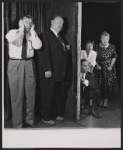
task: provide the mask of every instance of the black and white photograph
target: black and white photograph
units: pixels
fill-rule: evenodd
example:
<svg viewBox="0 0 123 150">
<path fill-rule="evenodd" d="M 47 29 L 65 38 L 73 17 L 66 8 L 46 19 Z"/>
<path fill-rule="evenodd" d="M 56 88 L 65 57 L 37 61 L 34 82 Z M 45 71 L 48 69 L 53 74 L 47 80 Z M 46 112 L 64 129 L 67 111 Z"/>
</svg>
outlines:
<svg viewBox="0 0 123 150">
<path fill-rule="evenodd" d="M 121 16 L 123 12 L 121 8 L 123 5 L 120 0 L 104 0 L 91 1 L 87 0 L 75 1 L 68 0 L 68 1 L 53 0 L 45 1 L 41 0 L 29 1 L 11 1 L 2 1 L 2 94 L 2 147 L 5 148 L 121 148 L 121 114 L 122 86 L 122 80 L 123 72 L 122 61 L 123 54 L 122 50 L 123 46 L 121 42 L 123 37 L 122 30 L 123 21 Z"/>
</svg>

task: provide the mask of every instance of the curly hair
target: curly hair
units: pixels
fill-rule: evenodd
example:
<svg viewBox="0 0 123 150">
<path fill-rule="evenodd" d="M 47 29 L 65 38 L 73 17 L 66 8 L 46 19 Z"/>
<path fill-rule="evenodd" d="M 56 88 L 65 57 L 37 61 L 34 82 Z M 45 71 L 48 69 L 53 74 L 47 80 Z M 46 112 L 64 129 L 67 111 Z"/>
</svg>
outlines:
<svg viewBox="0 0 123 150">
<path fill-rule="evenodd" d="M 110 39 L 110 34 L 108 33 L 109 32 L 103 31 L 101 35 L 101 37 L 108 36 Z"/>
</svg>

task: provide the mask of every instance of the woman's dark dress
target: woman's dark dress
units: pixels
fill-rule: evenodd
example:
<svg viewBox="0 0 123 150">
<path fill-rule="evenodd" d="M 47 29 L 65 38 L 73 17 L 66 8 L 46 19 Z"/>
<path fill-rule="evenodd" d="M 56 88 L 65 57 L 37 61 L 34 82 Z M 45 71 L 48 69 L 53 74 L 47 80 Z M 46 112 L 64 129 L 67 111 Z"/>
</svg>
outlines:
<svg viewBox="0 0 123 150">
<path fill-rule="evenodd" d="M 102 96 L 102 98 L 110 98 L 110 97 L 115 95 L 116 97 L 118 90 L 117 79 L 116 74 L 115 63 L 113 66 L 111 71 L 108 70 L 108 68 L 110 65 L 112 58 L 116 58 L 117 56 L 116 49 L 115 51 L 115 46 L 111 44 L 106 48 L 103 47 L 101 43 L 96 46 L 97 56 L 97 60 L 96 60 L 99 66 L 101 66 L 102 69 L 101 70 L 97 70 L 95 71 L 95 75 L 99 84 L 101 90 Z"/>
</svg>

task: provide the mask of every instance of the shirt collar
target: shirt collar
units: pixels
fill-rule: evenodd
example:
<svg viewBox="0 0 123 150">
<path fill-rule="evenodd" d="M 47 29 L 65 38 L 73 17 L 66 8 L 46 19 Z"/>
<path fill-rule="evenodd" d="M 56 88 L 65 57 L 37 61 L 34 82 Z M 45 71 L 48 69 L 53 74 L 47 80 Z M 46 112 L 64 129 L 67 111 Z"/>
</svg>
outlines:
<svg viewBox="0 0 123 150">
<path fill-rule="evenodd" d="M 58 33 L 57 35 L 56 31 L 54 31 L 51 27 L 50 29 L 58 38 Z"/>
<path fill-rule="evenodd" d="M 81 78 L 83 74 L 84 78 L 85 78 L 86 73 L 82 73 L 81 71 Z"/>
<path fill-rule="evenodd" d="M 102 45 L 102 43 L 100 43 L 100 46 L 106 48 L 108 48 L 109 44 L 109 43 L 105 46 Z"/>
</svg>

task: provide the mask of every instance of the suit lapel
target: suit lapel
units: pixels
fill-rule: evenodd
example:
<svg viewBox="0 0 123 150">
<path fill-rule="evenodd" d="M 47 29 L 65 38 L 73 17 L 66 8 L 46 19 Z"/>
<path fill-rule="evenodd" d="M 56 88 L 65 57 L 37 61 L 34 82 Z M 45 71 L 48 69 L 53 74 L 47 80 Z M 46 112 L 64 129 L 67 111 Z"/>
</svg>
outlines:
<svg viewBox="0 0 123 150">
<path fill-rule="evenodd" d="M 58 37 L 53 33 L 53 31 L 49 29 L 49 31 L 51 34 L 55 38 L 56 42 L 59 45 L 62 52 L 65 53 L 66 51 L 62 44 L 61 41 L 58 39 Z M 66 45 L 64 44 L 64 45 Z M 62 41 L 63 41 L 63 40 Z M 64 42 L 63 42 L 64 43 Z"/>
<path fill-rule="evenodd" d="M 85 76 L 85 79 L 89 79 L 90 75 L 90 73 L 88 71 Z"/>
</svg>

